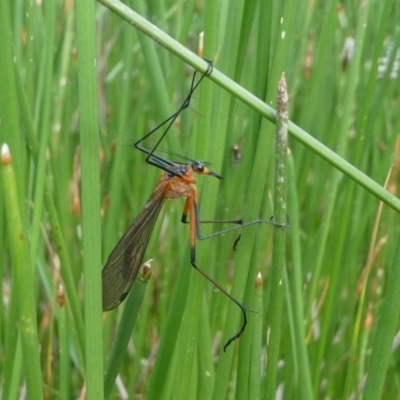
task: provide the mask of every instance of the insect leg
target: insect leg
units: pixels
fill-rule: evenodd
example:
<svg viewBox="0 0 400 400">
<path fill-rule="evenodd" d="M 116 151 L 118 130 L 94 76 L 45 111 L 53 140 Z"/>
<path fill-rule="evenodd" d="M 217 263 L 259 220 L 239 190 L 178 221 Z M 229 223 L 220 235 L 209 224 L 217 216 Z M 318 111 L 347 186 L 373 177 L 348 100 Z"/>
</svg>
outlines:
<svg viewBox="0 0 400 400">
<path fill-rule="evenodd" d="M 191 265 L 205 278 L 240 308 L 243 316 L 243 321 L 242 325 L 236 334 L 229 339 L 223 348 L 226 352 L 226 348 L 235 340 L 241 336 L 245 329 L 247 324 L 247 308 L 215 281 L 203 270 L 196 264 L 196 240 L 198 236 L 198 230 L 200 226 L 197 216 L 198 212 L 197 203 L 197 192 L 195 192 L 186 199 L 182 219 L 183 220 L 187 218 L 187 214 L 190 213 L 190 249 Z"/>
<path fill-rule="evenodd" d="M 183 110 L 189 107 L 192 96 L 194 92 L 199 85 L 205 77 L 211 74 L 213 68 L 211 60 L 204 60 L 208 62 L 208 66 L 206 70 L 201 76 L 197 82 L 196 81 L 197 70 L 194 72 L 189 93 L 182 104 L 176 112 L 164 121 L 157 126 L 144 136 L 140 139 L 134 143 L 135 148 L 147 154 L 146 162 L 150 163 L 148 162 L 155 156 L 154 153 L 175 121 Z M 151 150 L 144 147 L 139 144 L 152 135 L 157 131 L 164 126 L 165 124 L 166 128 L 154 146 Z M 164 169 L 160 165 L 159 168 Z M 156 157 L 156 158 L 160 159 L 160 157 Z"/>
</svg>

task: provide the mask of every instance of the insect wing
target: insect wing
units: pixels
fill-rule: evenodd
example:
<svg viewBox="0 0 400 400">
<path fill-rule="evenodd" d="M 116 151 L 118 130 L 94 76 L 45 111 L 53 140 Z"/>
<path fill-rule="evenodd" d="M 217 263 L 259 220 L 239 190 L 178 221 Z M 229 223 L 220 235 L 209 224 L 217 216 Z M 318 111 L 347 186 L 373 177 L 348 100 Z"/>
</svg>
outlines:
<svg viewBox="0 0 400 400">
<path fill-rule="evenodd" d="M 164 199 L 164 193 L 156 188 L 149 200 L 125 233 L 121 238 L 111 253 L 102 271 L 102 284 L 103 310 L 106 311 L 116 308 L 125 298 L 129 292 L 138 272 L 156 220 L 161 209 Z"/>
</svg>

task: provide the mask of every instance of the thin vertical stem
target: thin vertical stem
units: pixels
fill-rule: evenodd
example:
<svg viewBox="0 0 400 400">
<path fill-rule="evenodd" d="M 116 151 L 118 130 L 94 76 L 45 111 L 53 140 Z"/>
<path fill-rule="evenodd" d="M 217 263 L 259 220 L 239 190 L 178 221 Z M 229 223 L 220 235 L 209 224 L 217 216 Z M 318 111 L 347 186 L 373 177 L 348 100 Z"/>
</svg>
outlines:
<svg viewBox="0 0 400 400">
<path fill-rule="evenodd" d="M 269 321 L 268 331 L 266 383 L 266 388 L 265 399 L 275 399 L 275 390 L 277 378 L 280 338 L 282 315 L 283 293 L 283 271 L 285 267 L 285 248 L 286 244 L 285 237 L 286 233 L 284 228 L 280 227 L 275 227 L 273 237 L 273 263 L 271 277 L 271 286 L 270 303 L 268 311 Z M 278 83 L 277 113 L 275 157 L 275 182 L 274 205 L 274 213 L 276 222 L 285 224 L 287 218 L 286 195 L 287 180 L 286 175 L 288 133 L 288 96 L 285 77 L 283 73 Z"/>
</svg>

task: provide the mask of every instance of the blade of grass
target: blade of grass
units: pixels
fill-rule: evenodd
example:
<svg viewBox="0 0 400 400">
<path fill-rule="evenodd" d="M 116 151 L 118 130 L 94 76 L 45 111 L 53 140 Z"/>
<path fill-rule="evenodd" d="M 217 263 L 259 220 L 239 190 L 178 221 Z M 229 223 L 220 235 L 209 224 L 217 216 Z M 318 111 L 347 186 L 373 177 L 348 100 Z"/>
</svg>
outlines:
<svg viewBox="0 0 400 400">
<path fill-rule="evenodd" d="M 41 90 L 42 97 L 35 100 L 41 103 L 40 125 L 38 130 L 40 133 L 39 148 L 35 172 L 36 178 L 34 192 L 34 202 L 35 206 L 33 210 L 32 223 L 31 260 L 36 259 L 40 237 L 40 226 L 43 209 L 43 194 L 45 189 L 47 156 L 51 126 L 50 122 L 51 118 L 51 106 L 53 90 L 53 79 L 45 79 L 45 77 L 51 77 L 53 69 L 53 57 L 55 45 L 56 11 L 56 6 L 55 2 L 45 3 L 45 23 L 46 39 L 43 54 L 43 60 L 39 81 L 43 86 Z"/>
<path fill-rule="evenodd" d="M 310 373 L 309 357 L 306 344 L 306 338 L 304 322 L 304 306 L 303 294 L 302 263 L 301 265 L 302 256 L 301 251 L 298 200 L 296 185 L 296 178 L 294 161 L 291 153 L 289 153 L 288 158 L 288 209 L 290 217 L 290 230 L 292 241 L 292 264 L 291 273 L 292 277 L 289 281 L 292 300 L 294 326 L 295 352 L 297 353 L 298 367 L 298 377 L 297 381 L 299 385 L 297 392 L 299 393 L 299 399 L 306 400 L 311 400 L 314 398 Z"/>
<path fill-rule="evenodd" d="M 23 367 L 23 357 L 21 341 L 21 336 L 17 334 L 17 341 L 15 354 L 13 368 L 10 380 L 4 386 L 4 394 L 7 395 L 7 399 L 14 400 L 19 399 L 20 385 Z"/>
<path fill-rule="evenodd" d="M 200 376 L 199 377 L 199 393 L 198 398 L 211 398 L 215 377 L 215 369 L 211 351 L 204 351 L 204 349 L 212 349 L 212 344 L 210 335 L 209 324 L 210 317 L 209 316 L 209 310 L 208 301 L 204 300 L 200 309 L 201 315 L 199 325 L 199 329 L 197 335 L 198 339 L 197 348 L 198 367 Z M 212 356 L 207 356 L 209 353 Z M 205 357 L 203 353 L 206 353 Z"/>
<path fill-rule="evenodd" d="M 398 268 L 400 261 L 400 239 L 399 237 L 392 263 L 388 272 L 387 285 L 378 325 L 377 330 L 374 336 L 372 344 L 372 353 L 368 368 L 368 374 L 363 399 L 370 400 L 382 398 L 383 390 L 385 379 L 390 362 L 391 354 L 391 348 L 394 336 L 398 325 L 398 321 L 400 313 L 400 294 L 399 290 L 400 284 L 400 268 Z"/>
<path fill-rule="evenodd" d="M 100 227 L 100 182 L 98 114 L 97 99 L 96 40 L 95 13 L 95 3 L 89 0 L 76 2 L 77 41 L 79 57 L 78 68 L 80 124 L 81 158 L 82 218 L 83 246 L 84 292 L 85 330 L 85 358 L 87 399 L 92 400 L 102 400 L 104 395 L 103 372 L 101 303 L 101 279 L 100 268 L 101 264 Z"/>
<path fill-rule="evenodd" d="M 162 398 L 164 393 L 169 392 L 164 388 L 167 384 L 170 371 L 165 366 L 165 364 L 170 364 L 174 353 L 176 342 L 178 338 L 177 332 L 179 331 L 185 307 L 185 305 L 182 299 L 186 299 L 189 285 L 190 275 L 193 271 L 189 266 L 183 266 L 175 285 L 176 287 L 172 298 L 170 301 L 170 307 L 165 324 L 161 333 L 163 338 L 159 345 L 157 360 L 148 386 L 147 399 L 149 400 Z M 188 252 L 185 252 L 187 258 L 188 260 Z"/>
<path fill-rule="evenodd" d="M 19 383 L 21 378 L 22 366 L 22 359 L 23 357 L 21 349 L 21 341 L 19 333 L 15 328 L 18 324 L 18 303 L 13 299 L 17 296 L 17 292 L 15 289 L 16 285 L 15 281 L 12 282 L 11 291 L 8 313 L 4 329 L 5 329 L 4 349 L 3 382 L 3 392 L 5 398 L 13 399 L 17 399 L 17 394 L 19 390 Z"/>
<path fill-rule="evenodd" d="M 14 159 L 20 193 L 22 198 L 17 199 L 20 203 L 21 210 L 24 206 L 24 194 L 22 191 L 23 185 L 22 164 L 22 146 L 20 133 L 19 119 L 15 86 L 15 76 L 13 58 L 14 58 L 11 33 L 9 4 L 6 0 L 0 3 L 0 40 L 3 44 L 3 49 L 0 53 L 0 74 L 4 80 L 0 92 L 0 143 L 7 142 L 14 154 Z M 3 313 L 5 318 L 3 325 L 5 330 L 4 351 L 4 355 L 3 394 L 6 398 L 13 395 L 12 391 L 16 388 L 15 383 L 18 382 L 19 375 L 17 367 L 21 361 L 18 357 L 17 349 L 18 333 L 15 328 L 18 323 L 18 302 L 13 299 L 17 297 L 15 280 L 10 279 L 11 292 L 8 312 Z M 5 196 L 3 192 L 3 185 L 1 185 L 0 192 L 1 211 L 3 222 L 5 222 L 6 214 L 2 211 L 5 204 Z M 6 256 L 6 240 L 4 240 L 1 246 L 2 256 Z M 6 269 L 2 266 L 1 271 L 4 275 Z M 5 239 L 6 232 L 3 228 L 3 238 Z"/>
<path fill-rule="evenodd" d="M 19 323 L 25 366 L 24 370 L 26 379 L 28 396 L 37 399 L 43 399 L 42 381 L 39 354 L 39 342 L 36 322 L 37 318 L 36 314 L 33 277 L 33 271 L 30 263 L 28 238 L 23 228 L 20 205 L 22 203 L 18 191 L 15 172 L 13 168 L 12 156 L 10 154 L 8 145 L 3 144 L 1 148 L 2 177 L 3 191 L 5 198 L 5 207 L 7 219 L 7 226 L 14 279 L 15 283 L 14 289 L 17 289 L 17 296 L 13 299 L 18 301 Z"/>
<path fill-rule="evenodd" d="M 263 333 L 263 282 L 261 273 L 258 273 L 254 283 L 254 290 L 255 304 L 254 308 L 258 311 L 252 323 L 251 352 L 249 356 L 250 362 L 250 367 L 248 371 L 249 374 L 248 379 L 248 396 L 245 392 L 240 398 L 244 399 L 249 398 L 256 400 L 261 398 L 261 385 L 260 378 L 262 375 L 262 341 L 264 336 Z M 237 372 L 240 377 L 239 372 L 240 364 Z"/>
<path fill-rule="evenodd" d="M 359 342 L 361 346 L 363 342 L 359 340 L 359 336 L 362 331 L 362 324 L 364 323 L 366 316 L 365 306 L 367 289 L 375 251 L 379 225 L 381 220 L 383 204 L 380 202 L 378 207 L 377 214 L 375 219 L 367 261 L 365 267 L 366 271 L 363 277 L 364 282 L 361 290 L 358 309 L 357 310 L 357 315 L 354 322 L 353 336 L 351 344 L 351 351 L 349 365 L 347 372 L 346 385 L 344 393 L 349 399 L 352 386 L 354 381 L 353 374 L 355 374 L 355 369 L 357 356 L 359 356 Z M 391 168 L 386 179 L 384 186 L 386 189 L 392 169 Z"/>
<path fill-rule="evenodd" d="M 119 368 L 126 353 L 127 348 L 132 332 L 145 292 L 147 282 L 151 277 L 151 270 L 149 266 L 142 266 L 139 272 L 141 278 L 137 278 L 134 283 L 124 309 L 118 329 L 113 342 L 113 346 L 110 353 L 105 371 L 104 394 L 105 399 L 108 399 L 110 395 L 117 377 Z"/>
<path fill-rule="evenodd" d="M 20 134 L 19 115 L 17 102 L 14 63 L 13 45 L 11 33 L 9 3 L 6 1 L 0 3 L 0 38 L 3 45 L 3 50 L 0 54 L 0 72 L 3 79 L 2 88 L 0 92 L 0 116 L 1 120 L 0 129 L 0 137 L 1 143 L 7 142 L 13 156 L 15 172 L 17 176 L 18 191 L 21 197 L 17 200 L 21 201 L 20 206 L 22 210 L 25 205 L 25 192 L 23 170 L 23 165 L 22 138 Z"/>
<path fill-rule="evenodd" d="M 61 285 L 58 289 L 58 299 L 57 303 L 59 308 L 58 311 L 58 326 L 59 348 L 59 361 L 60 365 L 59 370 L 59 386 L 60 400 L 66 400 L 71 398 L 71 384 L 70 380 L 71 372 L 69 354 L 68 348 L 69 340 L 69 332 L 66 309 L 65 304 L 65 295 L 64 290 Z"/>
</svg>

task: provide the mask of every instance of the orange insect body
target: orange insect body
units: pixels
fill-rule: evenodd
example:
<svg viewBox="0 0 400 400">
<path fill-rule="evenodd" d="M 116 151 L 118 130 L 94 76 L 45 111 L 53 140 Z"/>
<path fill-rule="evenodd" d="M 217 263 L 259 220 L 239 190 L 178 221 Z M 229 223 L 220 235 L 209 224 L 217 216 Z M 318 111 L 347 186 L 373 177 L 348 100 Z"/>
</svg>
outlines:
<svg viewBox="0 0 400 400">
<path fill-rule="evenodd" d="M 169 177 L 167 176 L 170 174 L 164 171 L 161 180 L 160 184 L 165 184 L 166 187 L 165 192 L 165 197 L 170 199 L 174 199 L 182 197 L 188 197 L 192 195 L 197 191 L 195 178 L 193 176 L 194 173 L 188 165 L 186 175 Z"/>
</svg>

